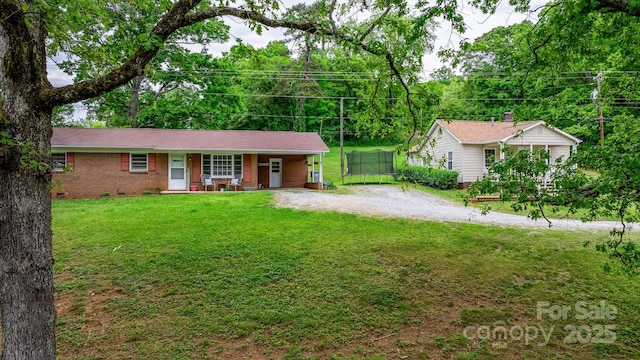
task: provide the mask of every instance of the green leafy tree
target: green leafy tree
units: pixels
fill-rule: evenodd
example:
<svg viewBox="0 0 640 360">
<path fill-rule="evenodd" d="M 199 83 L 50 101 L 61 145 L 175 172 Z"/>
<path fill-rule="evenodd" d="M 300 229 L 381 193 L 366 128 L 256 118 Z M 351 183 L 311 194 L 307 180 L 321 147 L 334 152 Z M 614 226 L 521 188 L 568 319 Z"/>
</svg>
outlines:
<svg viewBox="0 0 640 360">
<path fill-rule="evenodd" d="M 602 109 L 606 134 L 611 131 L 610 120 L 619 115 L 639 116 L 635 103 L 640 95 L 637 90 L 637 62 L 633 61 L 635 45 L 639 40 L 637 19 L 623 12 L 594 12 L 598 7 L 586 2 L 550 2 L 541 12 L 539 22 L 534 25 L 527 21 L 512 26 L 496 28 L 468 44 L 464 44 L 453 61 L 465 72 L 463 86 L 456 91 L 457 100 L 446 102 L 443 111 L 446 117 L 455 117 L 450 114 L 461 113 L 469 119 L 480 120 L 499 119 L 503 111 L 513 111 L 517 121 L 544 120 L 549 124 L 567 131 L 583 139 L 583 148 L 595 147 L 599 142 L 599 105 Z M 595 77 L 602 70 L 604 74 L 600 93 L 593 99 L 590 94 L 598 87 Z M 461 107 L 456 102 L 466 105 Z"/>
<path fill-rule="evenodd" d="M 190 98 L 190 102 L 184 105 L 191 107 L 199 107 L 193 102 L 204 89 L 200 74 L 218 70 L 218 64 L 205 52 L 212 43 L 228 40 L 228 27 L 217 18 L 175 31 L 163 44 L 157 55 L 147 65 L 144 70 L 125 85 L 109 93 L 85 101 L 88 116 L 91 120 L 104 122 L 107 126 L 124 127 L 162 127 L 187 128 L 193 121 L 194 116 L 202 116 L 203 111 L 184 111 L 172 107 L 180 107 L 184 104 L 171 103 L 178 98 Z M 148 38 L 148 32 L 162 14 L 162 8 L 151 2 L 145 1 L 132 1 L 121 3 L 110 3 L 94 17 L 82 18 L 81 30 L 65 35 L 64 42 L 59 42 L 53 50 L 62 50 L 68 59 L 57 63 L 63 70 L 77 81 L 92 78 L 119 63 L 137 48 L 141 43 L 150 46 L 153 39 Z M 147 110 L 157 115 L 162 110 L 180 118 L 155 120 L 143 115 L 142 120 L 137 117 Z M 202 48 L 202 52 L 192 52 L 187 46 L 196 44 Z M 160 109 L 151 109 L 157 105 Z"/>
<path fill-rule="evenodd" d="M 611 230 L 611 238 L 595 245 L 597 250 L 607 253 L 615 262 L 605 263 L 605 270 L 609 271 L 615 267 L 630 275 L 640 275 L 640 248 L 628 235 L 629 223 L 640 221 L 640 154 L 640 122 L 636 117 L 620 116 L 614 120 L 613 132 L 606 140 L 604 149 L 598 147 L 590 152 L 579 152 L 568 159 L 560 159 L 555 163 L 550 163 L 548 153 L 543 150 L 534 152 L 505 149 L 505 158 L 494 163 L 482 179 L 472 184 L 468 196 L 472 197 L 482 194 L 499 194 L 503 201 L 510 201 L 515 212 L 530 209 L 529 217 L 535 219 L 544 218 L 552 226 L 549 214 L 564 211 L 575 214 L 582 209 L 582 221 L 594 221 L 604 216 L 616 218 L 620 224 Z M 584 164 L 598 172 L 597 176 L 587 176 L 578 168 L 577 164 Z"/>
<path fill-rule="evenodd" d="M 240 87 L 247 96 L 242 98 L 243 103 L 246 107 L 248 113 L 242 117 L 241 122 L 237 124 L 238 128 L 258 130 L 293 130 L 293 119 L 296 112 L 296 90 L 297 76 L 293 69 L 293 63 L 290 51 L 284 42 L 280 41 L 269 42 L 265 48 L 256 50 L 251 47 L 246 47 L 242 49 L 247 55 L 244 61 L 238 62 L 239 79 L 238 77 Z M 238 48 L 231 51 L 239 52 Z"/>
</svg>

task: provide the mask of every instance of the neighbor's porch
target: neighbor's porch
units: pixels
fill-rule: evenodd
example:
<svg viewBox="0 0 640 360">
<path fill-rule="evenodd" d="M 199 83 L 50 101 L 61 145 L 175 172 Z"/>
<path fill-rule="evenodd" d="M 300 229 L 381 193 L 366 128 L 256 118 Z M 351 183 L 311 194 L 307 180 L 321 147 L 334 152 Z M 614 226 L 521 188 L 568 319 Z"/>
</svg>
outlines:
<svg viewBox="0 0 640 360">
<path fill-rule="evenodd" d="M 543 150 L 550 155 L 546 162 L 550 166 L 551 170 L 544 175 L 540 180 L 541 187 L 550 187 L 552 184 L 552 178 L 551 176 L 555 168 L 555 165 L 558 159 L 566 160 L 571 155 L 577 151 L 577 146 L 567 145 L 555 145 L 530 143 L 528 144 L 507 144 L 518 151 L 527 151 L 531 154 Z M 505 159 L 505 144 L 499 142 L 497 143 L 485 145 L 483 149 L 483 173 L 487 173 L 488 169 L 494 161 Z"/>
</svg>

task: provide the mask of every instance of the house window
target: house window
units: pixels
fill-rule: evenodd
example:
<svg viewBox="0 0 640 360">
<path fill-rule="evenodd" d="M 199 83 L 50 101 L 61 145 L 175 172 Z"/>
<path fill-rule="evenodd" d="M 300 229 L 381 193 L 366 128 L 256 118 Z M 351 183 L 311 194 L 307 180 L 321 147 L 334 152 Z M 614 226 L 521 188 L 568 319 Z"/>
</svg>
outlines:
<svg viewBox="0 0 640 360">
<path fill-rule="evenodd" d="M 496 150 L 494 149 L 484 149 L 484 168 L 485 170 L 489 168 L 495 160 L 496 158 Z"/>
<path fill-rule="evenodd" d="M 242 176 L 242 155 L 237 154 L 233 155 L 202 154 L 202 169 L 204 174 L 208 174 L 214 177 L 220 178 L 224 177 L 228 178 Z"/>
<path fill-rule="evenodd" d="M 453 170 L 453 151 L 448 151 L 447 154 L 447 170 Z"/>
<path fill-rule="evenodd" d="M 137 154 L 131 153 L 130 156 L 130 171 L 135 172 L 144 172 L 148 171 L 148 154 L 144 153 L 145 154 Z"/>
<path fill-rule="evenodd" d="M 235 177 L 241 177 L 242 173 L 242 166 L 243 164 L 242 159 L 242 155 L 234 155 L 234 168 L 233 173 Z"/>
<path fill-rule="evenodd" d="M 67 160 L 66 153 L 52 153 L 53 170 L 56 171 L 64 171 L 65 168 L 67 164 Z"/>
</svg>

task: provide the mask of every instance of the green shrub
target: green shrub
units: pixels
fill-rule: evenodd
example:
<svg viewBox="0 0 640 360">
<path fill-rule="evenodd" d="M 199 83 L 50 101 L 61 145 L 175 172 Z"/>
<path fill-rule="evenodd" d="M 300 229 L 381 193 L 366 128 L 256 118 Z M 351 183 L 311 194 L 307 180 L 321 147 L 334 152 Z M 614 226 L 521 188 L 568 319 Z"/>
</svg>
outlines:
<svg viewBox="0 0 640 360">
<path fill-rule="evenodd" d="M 399 169 L 394 178 L 398 181 L 413 183 L 427 186 L 442 190 L 455 189 L 458 183 L 458 173 L 454 171 L 443 170 L 416 166 L 410 166 L 405 168 Z"/>
</svg>

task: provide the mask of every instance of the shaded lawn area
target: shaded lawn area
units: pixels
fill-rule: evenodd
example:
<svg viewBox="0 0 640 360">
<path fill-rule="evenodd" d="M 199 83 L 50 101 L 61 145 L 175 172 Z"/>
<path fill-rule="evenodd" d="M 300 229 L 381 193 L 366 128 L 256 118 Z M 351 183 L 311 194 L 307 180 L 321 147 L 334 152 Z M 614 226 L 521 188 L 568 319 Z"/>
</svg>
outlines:
<svg viewBox="0 0 640 360">
<path fill-rule="evenodd" d="M 256 192 L 85 200 L 53 201 L 53 218 L 56 296 L 59 358 L 70 359 L 199 359 L 203 358 L 302 359 L 406 359 L 573 358 L 640 358 L 640 287 L 637 280 L 603 273 L 599 267 L 605 256 L 582 246 L 583 241 L 609 236 L 605 233 L 568 232 L 363 217 L 339 213 L 300 211 L 276 208 L 270 192 Z M 537 319 L 536 306 L 539 301 L 573 307 L 579 300 L 595 306 L 602 300 L 618 309 L 616 319 L 577 319 L 572 311 L 566 320 Z M 552 332 L 549 344 L 541 347 L 542 335 L 526 344 L 524 339 L 477 338 L 480 326 L 513 328 L 535 326 Z M 613 344 L 596 344 L 591 340 L 601 325 L 615 325 Z M 588 342 L 584 333 L 575 344 L 566 343 L 572 325 L 590 330 Z"/>
</svg>

